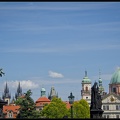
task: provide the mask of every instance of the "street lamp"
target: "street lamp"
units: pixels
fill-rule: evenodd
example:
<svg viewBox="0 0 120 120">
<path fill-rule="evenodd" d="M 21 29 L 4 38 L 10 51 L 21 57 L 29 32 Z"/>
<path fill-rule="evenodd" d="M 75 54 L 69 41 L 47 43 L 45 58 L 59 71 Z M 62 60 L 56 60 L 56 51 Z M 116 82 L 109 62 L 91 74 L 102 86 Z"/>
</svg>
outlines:
<svg viewBox="0 0 120 120">
<path fill-rule="evenodd" d="M 73 106 L 72 105 L 74 101 L 74 97 L 75 98 L 72 94 L 72 93 L 71 91 L 70 96 L 68 96 L 69 100 L 69 102 L 71 105 L 71 118 L 73 118 Z"/>
</svg>

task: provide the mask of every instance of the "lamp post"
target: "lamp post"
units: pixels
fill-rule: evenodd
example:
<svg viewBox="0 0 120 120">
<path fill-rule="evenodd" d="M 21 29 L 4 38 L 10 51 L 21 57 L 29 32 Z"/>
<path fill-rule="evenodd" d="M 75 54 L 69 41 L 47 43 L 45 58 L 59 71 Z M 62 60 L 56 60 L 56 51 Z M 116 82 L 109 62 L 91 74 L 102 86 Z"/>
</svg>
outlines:
<svg viewBox="0 0 120 120">
<path fill-rule="evenodd" d="M 69 102 L 71 105 L 71 118 L 73 118 L 73 106 L 72 105 L 74 101 L 74 97 L 75 98 L 72 94 L 72 93 L 71 91 L 70 96 L 68 96 L 69 100 Z"/>
</svg>

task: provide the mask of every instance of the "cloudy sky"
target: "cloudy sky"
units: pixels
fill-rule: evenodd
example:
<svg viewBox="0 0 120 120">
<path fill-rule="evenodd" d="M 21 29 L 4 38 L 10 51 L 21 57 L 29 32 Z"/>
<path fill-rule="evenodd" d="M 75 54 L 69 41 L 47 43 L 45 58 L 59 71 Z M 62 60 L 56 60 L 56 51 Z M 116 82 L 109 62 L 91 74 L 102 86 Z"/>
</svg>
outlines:
<svg viewBox="0 0 120 120">
<path fill-rule="evenodd" d="M 87 70 L 88 76 L 91 80 L 93 85 L 94 81 L 98 81 L 99 75 L 99 68 L 100 70 L 104 88 L 108 93 L 108 85 L 110 81 L 112 75 L 120 65 L 120 2 L 0 2 L 0 68 L 2 68 L 6 75 L 0 78 L 1 87 L 0 88 L 0 96 L 2 96 L 3 90 L 6 82 L 7 82 L 12 96 L 14 96 L 19 82 L 20 82 L 22 87 L 23 93 L 30 89 L 31 89 L 33 93 L 32 96 L 35 101 L 40 97 L 40 90 L 43 86 L 46 90 L 46 97 L 50 91 L 51 87 L 54 86 L 58 96 L 62 98 L 62 100 L 68 100 L 68 97 L 71 91 L 75 97 L 75 101 L 81 99 L 81 82 L 85 74 L 85 70 Z"/>
</svg>

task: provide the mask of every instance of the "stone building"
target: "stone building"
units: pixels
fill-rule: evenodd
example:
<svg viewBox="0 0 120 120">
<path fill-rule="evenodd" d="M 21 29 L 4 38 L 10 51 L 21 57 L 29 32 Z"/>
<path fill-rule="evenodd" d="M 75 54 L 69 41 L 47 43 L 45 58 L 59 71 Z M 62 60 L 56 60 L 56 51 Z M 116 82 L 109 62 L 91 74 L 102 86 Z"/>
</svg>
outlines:
<svg viewBox="0 0 120 120">
<path fill-rule="evenodd" d="M 120 68 L 116 70 L 113 74 L 110 81 L 109 86 L 109 91 L 107 94 L 104 90 L 103 83 L 102 85 L 102 80 L 100 76 L 100 71 L 99 73 L 99 77 L 98 81 L 99 85 L 99 91 L 101 95 L 102 99 L 102 108 L 104 112 L 103 111 L 103 116 L 101 117 L 106 118 L 120 118 Z M 85 76 L 82 81 L 82 84 L 81 97 L 86 100 L 90 105 L 91 103 L 91 99 L 90 97 L 91 91 L 90 93 L 91 89 L 91 83 L 90 78 L 89 80 L 86 74 L 86 73 L 85 71 Z M 89 85 L 89 89 L 87 88 Z M 90 99 L 88 99 L 89 97 Z"/>
<path fill-rule="evenodd" d="M 103 117 L 106 118 L 120 118 L 120 68 L 116 70 L 113 74 L 109 84 L 109 93 L 103 96 L 102 103 L 102 105 L 103 103 L 102 108 L 104 111 Z"/>
</svg>

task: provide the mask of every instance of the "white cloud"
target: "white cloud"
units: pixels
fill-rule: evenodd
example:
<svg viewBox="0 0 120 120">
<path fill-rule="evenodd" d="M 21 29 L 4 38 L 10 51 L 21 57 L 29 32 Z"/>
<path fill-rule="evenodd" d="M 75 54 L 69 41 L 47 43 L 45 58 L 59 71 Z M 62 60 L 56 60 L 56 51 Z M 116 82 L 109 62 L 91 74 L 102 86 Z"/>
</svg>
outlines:
<svg viewBox="0 0 120 120">
<path fill-rule="evenodd" d="M 48 72 L 50 77 L 55 78 L 63 78 L 64 76 L 60 73 L 55 72 L 51 71 Z"/>
<path fill-rule="evenodd" d="M 11 86 L 13 88 L 17 88 L 18 87 L 18 83 L 20 82 L 20 87 L 21 85 L 22 89 L 32 89 L 40 87 L 39 86 L 39 85 L 35 83 L 30 80 L 22 80 L 24 81 L 12 81 L 8 82 L 9 86 Z"/>
</svg>

